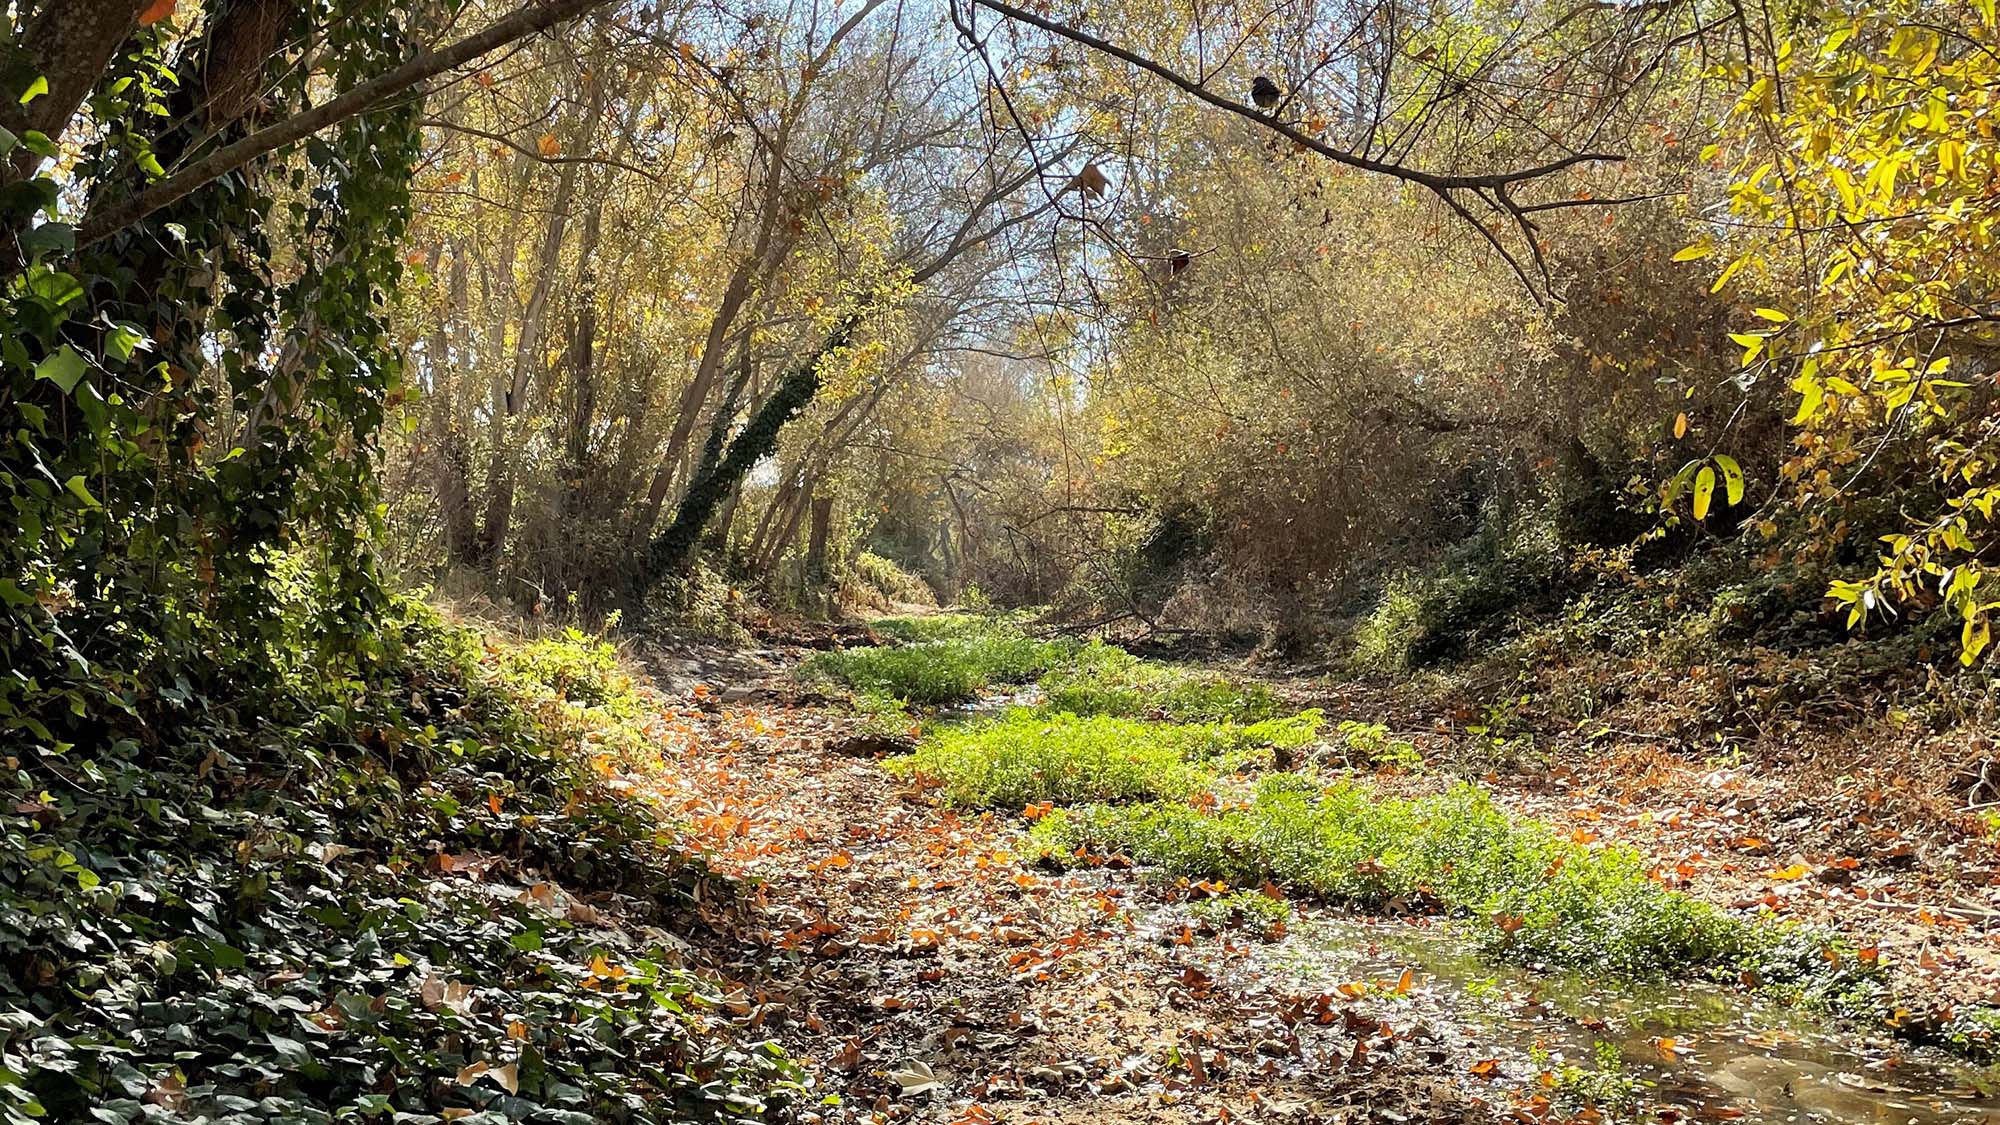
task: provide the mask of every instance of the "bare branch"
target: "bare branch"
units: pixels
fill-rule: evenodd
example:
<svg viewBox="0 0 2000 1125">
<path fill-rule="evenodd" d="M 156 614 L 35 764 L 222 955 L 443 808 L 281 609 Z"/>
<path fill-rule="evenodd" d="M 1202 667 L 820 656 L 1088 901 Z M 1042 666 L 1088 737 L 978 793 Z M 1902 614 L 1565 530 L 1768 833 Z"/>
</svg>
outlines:
<svg viewBox="0 0 2000 1125">
<path fill-rule="evenodd" d="M 605 5 L 610 0 L 548 0 L 506 16 L 485 29 L 444 48 L 417 57 L 326 102 L 249 135 L 214 152 L 140 192 L 88 217 L 77 234 L 78 245 L 88 245 L 135 223 L 190 194 L 223 175 L 330 126 L 359 115 L 441 73 L 470 62 L 492 50 Z"/>
</svg>

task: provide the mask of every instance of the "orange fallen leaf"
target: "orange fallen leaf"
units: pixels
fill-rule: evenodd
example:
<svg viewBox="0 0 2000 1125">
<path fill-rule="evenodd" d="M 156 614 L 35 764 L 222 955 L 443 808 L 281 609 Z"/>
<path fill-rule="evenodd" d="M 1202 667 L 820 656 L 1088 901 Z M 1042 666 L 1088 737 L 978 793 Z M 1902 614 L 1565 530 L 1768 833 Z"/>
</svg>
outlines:
<svg viewBox="0 0 2000 1125">
<path fill-rule="evenodd" d="M 808 864 L 808 871 L 815 874 L 830 869 L 843 869 L 851 866 L 853 861 L 850 853 L 842 851 L 830 855 L 822 859 Z"/>
</svg>

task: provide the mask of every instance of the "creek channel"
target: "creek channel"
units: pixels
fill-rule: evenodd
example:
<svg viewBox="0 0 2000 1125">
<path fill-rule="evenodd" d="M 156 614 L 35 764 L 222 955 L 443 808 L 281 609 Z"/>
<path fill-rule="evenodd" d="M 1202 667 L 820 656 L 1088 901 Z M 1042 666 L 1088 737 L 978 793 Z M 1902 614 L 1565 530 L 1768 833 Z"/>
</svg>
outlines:
<svg viewBox="0 0 2000 1125">
<path fill-rule="evenodd" d="M 1220 983 L 1256 984 L 1291 992 L 1369 991 L 1407 1009 L 1407 1017 L 1478 1062 L 1465 1083 L 1489 1083 L 1499 1091 L 1547 1089 L 1545 1074 L 1616 1075 L 1615 1083 L 1634 1092 L 1641 1119 L 1731 1121 L 1754 1125 L 1957 1125 L 2000 1121 L 2000 1092 L 1978 1068 L 1944 1054 L 1858 1033 L 1854 1028 L 1721 985 L 1684 981 L 1638 981 L 1576 971 L 1541 971 L 1488 958 L 1448 919 L 1376 918 L 1343 911 L 1297 909 L 1282 938 L 1211 966 Z M 932 721 L 957 724 L 995 717 L 1009 707 L 1038 705 L 1039 689 L 1029 688 L 934 712 Z M 1179 917 L 1163 911 L 1140 926 L 1179 928 Z M 1418 983 L 1406 995 L 1390 995 L 1406 969 Z"/>
</svg>

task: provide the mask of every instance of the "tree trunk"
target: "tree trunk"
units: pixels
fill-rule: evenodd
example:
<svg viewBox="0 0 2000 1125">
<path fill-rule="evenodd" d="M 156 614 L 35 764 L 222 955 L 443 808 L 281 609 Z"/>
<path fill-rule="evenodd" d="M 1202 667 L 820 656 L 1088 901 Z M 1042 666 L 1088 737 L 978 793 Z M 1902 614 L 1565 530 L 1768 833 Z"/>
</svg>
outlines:
<svg viewBox="0 0 2000 1125">
<path fill-rule="evenodd" d="M 564 163 L 552 204 L 552 211 L 538 255 L 535 281 L 522 316 L 522 325 L 514 351 L 510 377 L 496 388 L 496 417 L 488 478 L 489 496 L 481 543 L 489 566 L 496 566 L 505 548 L 515 490 L 515 427 L 508 422 L 524 408 L 534 368 L 541 364 L 548 300 L 557 276 L 569 210 L 574 197 L 579 163 Z M 587 145 L 592 131 L 587 124 L 583 139 Z"/>
<path fill-rule="evenodd" d="M 0 126 L 18 137 L 31 129 L 59 141 L 73 116 L 105 73 L 118 49 L 133 32 L 147 0 L 44 0 L 37 14 L 4 59 L 0 59 Z M 11 155 L 3 181 L 13 183 L 29 179 L 42 158 L 20 145 Z M 45 91 L 23 103 L 22 97 L 37 77 L 46 81 Z"/>
<path fill-rule="evenodd" d="M 789 509 L 798 487 L 798 467 L 788 470 L 773 493 L 746 547 L 746 560 L 753 574 L 761 575 L 764 571 L 763 563 L 765 548 L 780 513 Z"/>
<path fill-rule="evenodd" d="M 775 575 L 786 551 L 790 548 L 808 506 L 811 494 L 817 484 L 817 475 L 803 475 L 800 486 L 789 498 L 758 568 L 760 575 Z"/>
<path fill-rule="evenodd" d="M 649 547 L 645 566 L 639 569 L 641 580 L 648 588 L 667 575 L 684 571 L 691 561 L 702 532 L 719 504 L 754 466 L 776 450 L 782 429 L 811 403 L 821 385 L 819 366 L 825 357 L 846 344 L 860 321 L 858 313 L 850 313 L 833 328 L 811 355 L 785 374 L 730 445 L 718 464 L 698 469 L 668 528 L 655 537 Z"/>
<path fill-rule="evenodd" d="M 442 517 L 447 558 L 453 565 L 474 565 L 479 559 L 479 544 L 468 480 L 470 461 L 463 434 L 453 419 L 447 418 L 437 438 L 437 489 Z"/>
<path fill-rule="evenodd" d="M 650 533 L 672 488 L 678 467 L 688 452 L 693 432 L 722 367 L 727 334 L 750 291 L 757 263 L 747 258 L 734 271 L 713 317 L 695 375 L 678 400 L 675 418 L 659 467 L 649 491 L 639 526 L 642 533 Z"/>
<path fill-rule="evenodd" d="M 813 497 L 810 507 L 811 515 L 806 570 L 808 582 L 815 586 L 823 585 L 827 577 L 827 552 L 834 498 L 830 495 Z"/>
<path fill-rule="evenodd" d="M 735 518 L 741 507 L 742 486 L 740 481 L 723 505 L 716 522 L 713 539 L 725 556 L 730 555 L 730 538 Z"/>
<path fill-rule="evenodd" d="M 597 320 L 597 273 L 592 257 L 600 235 L 603 204 L 601 196 L 587 213 L 579 251 L 580 276 L 567 359 L 570 377 L 568 420 L 564 450 L 563 512 L 567 516 L 580 512 L 591 459 L 590 439 L 597 406 L 595 379 Z"/>
</svg>

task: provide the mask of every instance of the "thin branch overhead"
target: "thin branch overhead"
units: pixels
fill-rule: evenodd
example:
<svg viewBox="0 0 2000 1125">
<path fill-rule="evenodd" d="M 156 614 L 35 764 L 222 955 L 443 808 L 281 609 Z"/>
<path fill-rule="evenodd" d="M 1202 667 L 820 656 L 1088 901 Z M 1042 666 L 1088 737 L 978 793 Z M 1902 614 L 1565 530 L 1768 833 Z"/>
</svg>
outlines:
<svg viewBox="0 0 2000 1125">
<path fill-rule="evenodd" d="M 1553 298 L 1553 280 L 1534 237 L 1533 213 L 1552 208 L 1550 204 L 1521 203 L 1514 198 L 1514 188 L 1544 181 L 1574 169 L 1623 162 L 1624 155 L 1608 152 L 1575 152 L 1537 164 L 1507 170 L 1467 173 L 1434 170 L 1332 144 L 1292 123 L 1252 105 L 1219 94 L 1205 84 L 1141 54 L 1079 28 L 1001 0 L 965 0 L 970 4 L 1064 39 L 1153 75 L 1206 104 L 1236 115 L 1338 164 L 1419 186 L 1433 193 L 1452 211 L 1475 228 L 1500 255 L 1539 302 Z M 1525 241 L 1532 267 L 1506 245 L 1512 232 Z M 1588 206 L 1593 200 L 1564 201 L 1566 206 Z"/>
</svg>

